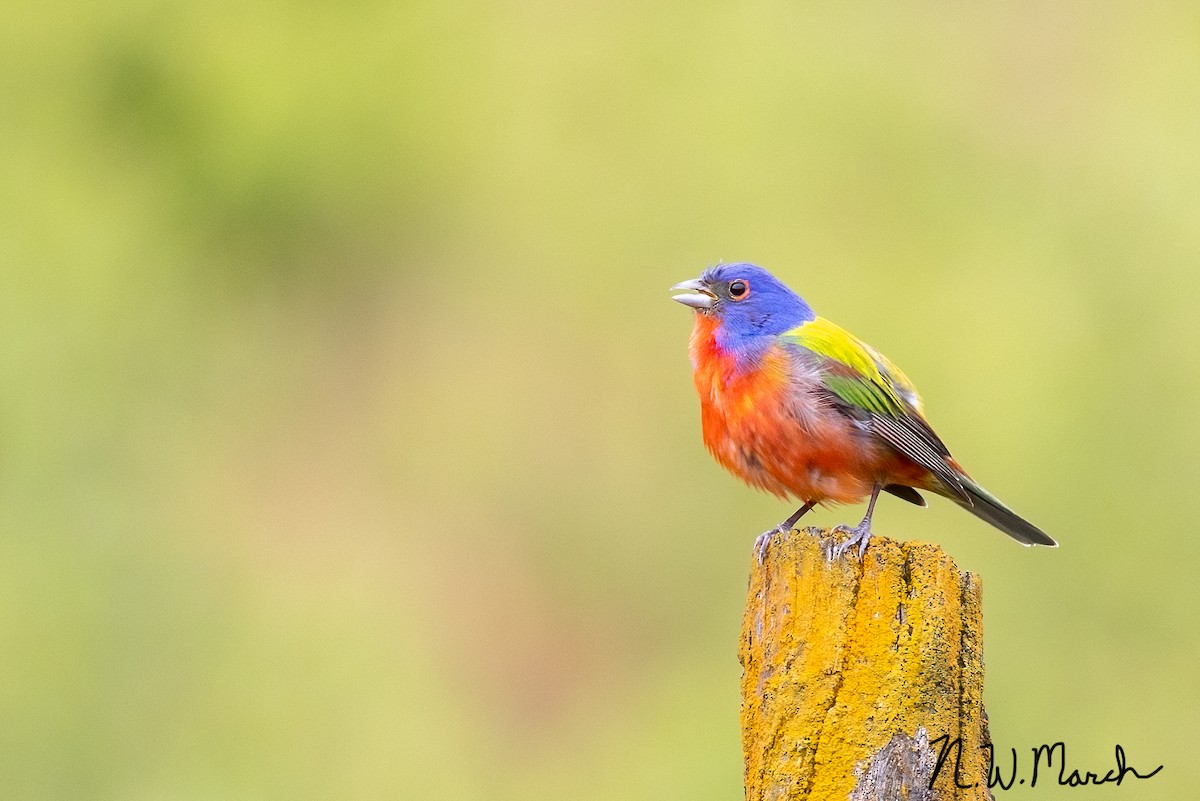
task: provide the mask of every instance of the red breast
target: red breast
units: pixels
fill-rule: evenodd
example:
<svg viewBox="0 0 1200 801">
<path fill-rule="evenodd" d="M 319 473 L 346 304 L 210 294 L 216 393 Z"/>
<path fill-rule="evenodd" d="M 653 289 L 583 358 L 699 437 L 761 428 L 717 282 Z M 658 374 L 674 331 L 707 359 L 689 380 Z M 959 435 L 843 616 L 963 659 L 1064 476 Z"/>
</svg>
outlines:
<svg viewBox="0 0 1200 801">
<path fill-rule="evenodd" d="M 720 322 L 707 315 L 697 313 L 690 346 L 696 388 L 700 398 L 703 435 L 706 447 L 721 465 L 749 484 L 779 496 L 833 503 L 855 503 L 867 497 L 876 481 L 920 486 L 922 470 L 863 431 L 816 393 L 816 378 L 807 376 L 780 345 L 769 350 L 751 365 L 738 365 L 735 355 L 719 347 L 715 336 Z"/>
</svg>

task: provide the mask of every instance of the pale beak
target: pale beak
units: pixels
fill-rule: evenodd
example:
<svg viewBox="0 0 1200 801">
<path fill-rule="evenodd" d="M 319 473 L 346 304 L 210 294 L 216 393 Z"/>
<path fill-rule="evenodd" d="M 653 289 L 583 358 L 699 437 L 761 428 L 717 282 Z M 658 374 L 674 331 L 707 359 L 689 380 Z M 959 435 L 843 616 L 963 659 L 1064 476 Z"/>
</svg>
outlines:
<svg viewBox="0 0 1200 801">
<path fill-rule="evenodd" d="M 683 293 L 672 296 L 674 300 L 688 306 L 701 311 L 711 310 L 716 303 L 717 297 L 701 279 L 691 279 L 674 285 L 670 291 Z"/>
</svg>

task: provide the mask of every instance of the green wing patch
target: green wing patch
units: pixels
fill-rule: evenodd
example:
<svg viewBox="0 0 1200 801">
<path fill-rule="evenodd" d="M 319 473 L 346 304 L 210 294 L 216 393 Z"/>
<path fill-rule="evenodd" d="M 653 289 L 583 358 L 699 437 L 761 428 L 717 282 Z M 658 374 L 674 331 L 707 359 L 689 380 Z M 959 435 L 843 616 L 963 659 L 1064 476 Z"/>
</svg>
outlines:
<svg viewBox="0 0 1200 801">
<path fill-rule="evenodd" d="M 818 317 L 784 334 L 783 338 L 823 358 L 823 382 L 827 389 L 847 404 L 874 414 L 900 416 L 906 413 L 905 402 L 908 396 L 916 397 L 916 393 L 908 379 L 880 354 L 838 326 L 823 318 Z"/>
<path fill-rule="evenodd" d="M 873 414 L 886 415 L 895 415 L 900 411 L 894 399 L 876 383 L 862 377 L 827 374 L 823 379 L 824 386 L 841 400 L 850 406 Z"/>
</svg>

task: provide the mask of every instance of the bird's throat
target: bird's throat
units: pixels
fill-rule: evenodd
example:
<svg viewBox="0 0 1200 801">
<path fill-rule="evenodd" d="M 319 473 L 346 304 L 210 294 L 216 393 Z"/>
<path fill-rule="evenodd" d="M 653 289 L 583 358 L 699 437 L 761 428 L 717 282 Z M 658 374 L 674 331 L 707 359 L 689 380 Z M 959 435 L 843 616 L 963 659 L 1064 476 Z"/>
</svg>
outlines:
<svg viewBox="0 0 1200 801">
<path fill-rule="evenodd" d="M 775 344 L 774 337 L 757 337 L 753 339 L 731 337 L 714 315 L 694 314 L 695 321 L 690 343 L 690 352 L 693 368 L 698 371 L 704 368 L 726 383 L 759 369 Z"/>
</svg>

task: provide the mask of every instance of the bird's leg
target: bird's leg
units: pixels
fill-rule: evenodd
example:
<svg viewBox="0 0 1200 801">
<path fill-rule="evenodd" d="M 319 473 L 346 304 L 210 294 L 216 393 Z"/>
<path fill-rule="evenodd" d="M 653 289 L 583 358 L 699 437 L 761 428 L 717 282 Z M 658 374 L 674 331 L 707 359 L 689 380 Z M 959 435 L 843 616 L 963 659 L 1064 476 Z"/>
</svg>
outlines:
<svg viewBox="0 0 1200 801">
<path fill-rule="evenodd" d="M 754 550 L 758 563 L 762 564 L 771 538 L 776 532 L 784 533 L 792 529 L 797 521 L 815 506 L 815 501 L 808 501 L 798 509 L 786 520 L 775 527 L 764 532 L 756 538 Z"/>
<path fill-rule="evenodd" d="M 875 504 L 882 487 L 878 482 L 873 488 L 865 517 L 858 526 L 851 528 L 841 525 L 835 527 L 834 531 L 841 531 L 850 535 L 847 539 L 834 548 L 832 554 L 833 558 L 840 558 L 844 552 L 854 545 L 858 543 L 859 557 L 862 558 L 871 535 L 870 527 Z"/>
</svg>

